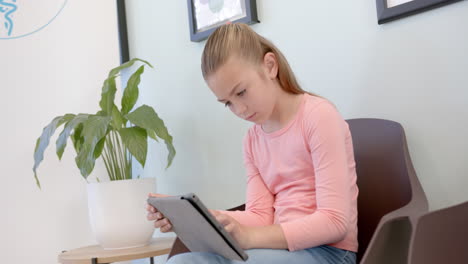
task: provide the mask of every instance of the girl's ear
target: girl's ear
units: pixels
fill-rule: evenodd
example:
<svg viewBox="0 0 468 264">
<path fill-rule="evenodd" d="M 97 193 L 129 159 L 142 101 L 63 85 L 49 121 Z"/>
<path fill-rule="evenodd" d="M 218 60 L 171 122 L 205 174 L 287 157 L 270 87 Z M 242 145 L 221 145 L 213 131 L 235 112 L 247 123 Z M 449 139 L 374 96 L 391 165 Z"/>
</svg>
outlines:
<svg viewBox="0 0 468 264">
<path fill-rule="evenodd" d="M 277 59 L 275 54 L 271 52 L 269 52 L 265 54 L 263 64 L 265 71 L 267 77 L 271 79 L 276 79 L 278 74 L 278 64 Z"/>
</svg>

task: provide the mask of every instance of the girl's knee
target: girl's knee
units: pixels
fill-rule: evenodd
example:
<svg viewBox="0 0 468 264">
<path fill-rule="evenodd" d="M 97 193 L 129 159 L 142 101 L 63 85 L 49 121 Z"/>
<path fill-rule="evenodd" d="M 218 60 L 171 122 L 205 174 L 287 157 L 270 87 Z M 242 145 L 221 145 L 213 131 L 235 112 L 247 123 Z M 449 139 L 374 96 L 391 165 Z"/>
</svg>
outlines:
<svg viewBox="0 0 468 264">
<path fill-rule="evenodd" d="M 167 263 L 165 264 L 180 264 L 189 263 L 190 256 L 190 253 L 181 253 L 183 254 L 178 254 L 173 256 L 165 262 Z"/>
<path fill-rule="evenodd" d="M 184 253 L 173 256 L 168 260 L 167 260 L 166 264 L 207 264 L 205 263 L 214 264 L 222 264 L 229 263 L 222 260 L 227 260 L 222 257 L 214 254 L 203 252 L 187 252 L 189 253 Z"/>
</svg>

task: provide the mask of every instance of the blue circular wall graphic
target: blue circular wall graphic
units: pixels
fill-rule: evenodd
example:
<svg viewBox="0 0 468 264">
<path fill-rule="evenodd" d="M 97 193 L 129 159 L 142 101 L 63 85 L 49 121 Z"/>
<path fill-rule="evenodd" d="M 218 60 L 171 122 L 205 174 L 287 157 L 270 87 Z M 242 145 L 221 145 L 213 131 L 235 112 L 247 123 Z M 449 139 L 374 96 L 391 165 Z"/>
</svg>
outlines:
<svg viewBox="0 0 468 264">
<path fill-rule="evenodd" d="M 27 36 L 37 32 L 49 25 L 62 11 L 68 0 L 49 0 L 33 1 L 11 0 L 0 0 L 0 40 L 11 39 L 15 39 Z"/>
</svg>

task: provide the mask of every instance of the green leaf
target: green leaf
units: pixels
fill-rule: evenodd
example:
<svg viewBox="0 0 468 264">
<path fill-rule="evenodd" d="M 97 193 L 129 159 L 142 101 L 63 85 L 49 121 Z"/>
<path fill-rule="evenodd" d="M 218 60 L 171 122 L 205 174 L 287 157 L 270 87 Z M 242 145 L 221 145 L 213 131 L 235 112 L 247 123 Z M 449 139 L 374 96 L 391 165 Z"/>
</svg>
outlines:
<svg viewBox="0 0 468 264">
<path fill-rule="evenodd" d="M 129 121 L 137 126 L 145 129 L 154 131 L 156 135 L 160 138 L 164 140 L 169 153 L 168 152 L 167 164 L 166 169 L 170 166 L 174 157 L 176 153 L 172 143 L 172 137 L 169 133 L 162 119 L 159 118 L 159 117 L 152 107 L 146 105 L 142 105 L 134 111 L 126 116 Z"/>
<path fill-rule="evenodd" d="M 156 134 L 153 130 L 149 129 L 147 129 L 147 133 L 149 137 L 153 139 L 157 142 L 159 142 L 159 140 L 157 138 Z"/>
<path fill-rule="evenodd" d="M 106 135 L 100 140 L 99 141 L 96 145 L 95 149 L 94 150 L 94 159 L 98 159 L 102 153 L 105 143 L 106 139 Z"/>
<path fill-rule="evenodd" d="M 105 113 L 107 115 L 111 114 L 114 106 L 114 102 L 116 90 L 116 84 L 115 80 L 116 76 L 111 76 L 104 81 L 101 94 L 101 99 L 99 103 L 99 104 L 101 108 Z"/>
<path fill-rule="evenodd" d="M 133 73 L 129 79 L 127 83 L 127 87 L 125 88 L 123 96 L 121 101 L 122 109 L 122 113 L 123 115 L 127 114 L 131 111 L 135 104 L 138 98 L 139 92 L 138 86 L 140 82 L 140 77 L 141 75 L 144 71 L 144 65 L 143 65 L 138 68 L 138 70 Z"/>
<path fill-rule="evenodd" d="M 144 168 L 147 155 L 148 144 L 147 143 L 147 134 L 146 130 L 140 127 L 131 127 L 129 128 L 124 128 L 118 131 L 123 142 L 123 143 L 129 151 L 137 160 Z"/>
<path fill-rule="evenodd" d="M 146 64 L 152 68 L 154 67 L 148 62 L 144 60 L 137 58 L 135 58 L 115 68 L 110 71 L 108 77 L 116 76 L 121 70 L 131 67 L 134 63 L 138 61 L 142 62 Z"/>
<path fill-rule="evenodd" d="M 172 164 L 172 161 L 176 153 L 175 149 L 172 143 L 172 137 L 170 137 L 170 141 L 165 140 L 165 143 L 169 153 L 168 154 L 168 159 L 167 157 L 168 163 L 166 169 Z"/>
<path fill-rule="evenodd" d="M 151 67 L 153 67 L 149 62 L 136 58 L 135 58 L 113 69 L 109 73 L 108 78 L 104 81 L 102 89 L 101 98 L 99 105 L 104 112 L 109 116 L 112 112 L 113 106 L 115 105 L 114 102 L 116 90 L 116 84 L 115 79 L 120 71 L 124 69 L 132 66 L 135 62 L 139 61 L 144 63 Z"/>
<path fill-rule="evenodd" d="M 48 145 L 51 137 L 59 126 L 73 118 L 75 116 L 72 114 L 65 114 L 67 115 L 55 117 L 43 130 L 42 135 L 37 139 L 35 148 L 34 153 L 34 162 L 33 171 L 37 186 L 40 188 L 40 183 L 37 176 L 37 169 L 44 157 L 44 152 Z"/>
<path fill-rule="evenodd" d="M 80 151 L 75 159 L 77 165 L 83 177 L 87 178 L 92 171 L 94 167 L 95 162 L 94 153 L 96 146 L 101 139 L 106 135 L 111 118 L 107 117 L 93 115 L 88 118 L 83 124 L 82 136 L 84 137 L 84 142 L 81 147 Z"/>
<path fill-rule="evenodd" d="M 118 130 L 124 127 L 124 125 L 127 121 L 122 114 L 114 104 L 112 111 L 112 124 L 115 129 Z"/>
<path fill-rule="evenodd" d="M 67 144 L 67 141 L 69 137 L 72 130 L 76 128 L 79 124 L 83 123 L 89 116 L 88 114 L 79 114 L 75 116 L 74 117 L 74 118 L 67 122 L 63 130 L 60 134 L 56 142 L 56 152 L 59 159 L 60 161 L 61 159 L 64 151 Z"/>
<path fill-rule="evenodd" d="M 71 136 L 72 141 L 77 154 L 78 154 L 80 150 L 83 143 L 84 143 L 84 139 L 82 135 L 83 125 L 82 123 L 75 128 L 73 133 Z"/>
</svg>

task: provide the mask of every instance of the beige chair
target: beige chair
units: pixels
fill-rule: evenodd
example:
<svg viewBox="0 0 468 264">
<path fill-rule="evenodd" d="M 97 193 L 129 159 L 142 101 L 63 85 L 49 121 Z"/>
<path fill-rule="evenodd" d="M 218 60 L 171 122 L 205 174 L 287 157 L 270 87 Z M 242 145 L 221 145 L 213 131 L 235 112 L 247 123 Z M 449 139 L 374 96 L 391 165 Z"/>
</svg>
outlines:
<svg viewBox="0 0 468 264">
<path fill-rule="evenodd" d="M 428 210 L 427 200 L 415 173 L 410 157 L 403 128 L 400 124 L 389 120 L 373 119 L 353 119 L 348 121 L 353 140 L 357 174 L 357 184 L 359 188 L 358 207 L 358 237 L 359 243 L 358 262 L 369 264 L 379 264 L 392 263 L 403 264 L 407 262 L 409 243 L 411 236 L 412 225 L 417 216 Z M 181 241 L 177 238 L 170 253 L 169 258 L 177 254 L 189 251 Z M 244 205 L 230 210 L 244 210 Z"/>
</svg>

